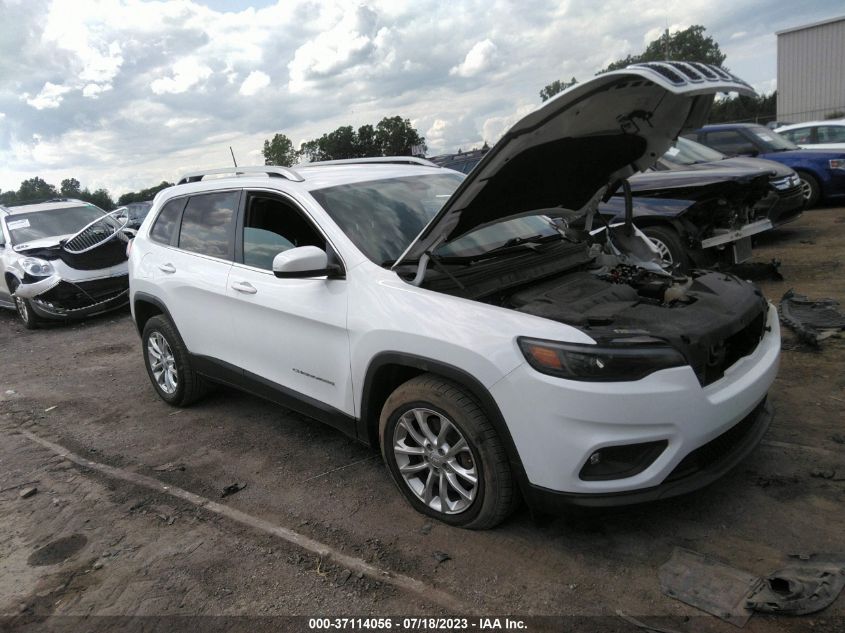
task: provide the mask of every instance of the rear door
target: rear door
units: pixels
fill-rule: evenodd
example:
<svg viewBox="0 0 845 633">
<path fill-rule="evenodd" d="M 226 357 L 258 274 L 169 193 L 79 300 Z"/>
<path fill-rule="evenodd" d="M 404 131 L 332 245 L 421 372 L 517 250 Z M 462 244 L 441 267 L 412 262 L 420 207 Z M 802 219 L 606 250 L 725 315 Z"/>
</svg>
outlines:
<svg viewBox="0 0 845 633">
<path fill-rule="evenodd" d="M 349 343 L 347 329 L 348 282 L 344 279 L 308 278 L 304 279 L 277 279 L 272 272 L 272 262 L 276 254 L 294 247 L 312 245 L 326 250 L 327 239 L 295 201 L 276 192 L 247 190 L 237 235 L 236 259 L 229 276 L 228 292 L 234 324 L 233 333 L 238 342 L 239 365 L 250 375 L 291 396 L 302 398 L 318 406 L 324 404 L 349 415 L 353 415 Z"/>
<path fill-rule="evenodd" d="M 217 359 L 232 363 L 236 356 L 236 343 L 232 335 L 232 321 L 227 309 L 227 282 L 234 254 L 234 240 L 237 212 L 242 191 L 237 189 L 192 195 L 169 201 L 162 209 L 150 232 L 150 239 L 160 245 L 146 256 L 152 258 L 149 266 L 160 294 L 189 350 L 193 354 Z"/>
</svg>

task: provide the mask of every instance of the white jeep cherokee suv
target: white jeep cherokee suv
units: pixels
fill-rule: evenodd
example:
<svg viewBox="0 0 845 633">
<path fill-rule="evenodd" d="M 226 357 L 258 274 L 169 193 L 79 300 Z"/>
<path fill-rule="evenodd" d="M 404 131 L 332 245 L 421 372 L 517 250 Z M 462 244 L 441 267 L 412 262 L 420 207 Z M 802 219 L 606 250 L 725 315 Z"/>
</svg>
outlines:
<svg viewBox="0 0 845 633">
<path fill-rule="evenodd" d="M 491 527 L 506 517 L 521 496 L 531 507 L 549 510 L 570 503 L 594 505 L 631 503 L 675 495 L 704 486 L 728 471 L 758 443 L 772 419 L 765 397 L 777 371 L 780 343 L 777 313 L 753 285 L 725 273 L 695 271 L 686 277 L 661 267 L 658 252 L 630 222 L 602 227 L 596 204 L 662 155 L 681 131 L 703 124 L 716 91 L 751 92 L 744 83 L 715 66 L 673 63 L 639 65 L 605 74 L 562 93 L 516 124 L 468 176 L 413 158 L 384 158 L 282 167 L 239 168 L 192 174 L 158 195 L 130 250 L 130 300 L 151 382 L 164 401 L 182 407 L 201 397 L 212 381 L 236 386 L 317 418 L 370 445 L 379 447 L 395 484 L 417 510 L 445 522 L 471 528 Z"/>
</svg>

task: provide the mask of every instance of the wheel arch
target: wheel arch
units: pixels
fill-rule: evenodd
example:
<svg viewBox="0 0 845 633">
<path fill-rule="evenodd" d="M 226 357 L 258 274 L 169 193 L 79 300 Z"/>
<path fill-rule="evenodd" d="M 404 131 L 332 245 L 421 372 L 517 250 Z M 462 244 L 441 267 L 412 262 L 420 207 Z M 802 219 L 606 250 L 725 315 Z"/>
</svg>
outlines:
<svg viewBox="0 0 845 633">
<path fill-rule="evenodd" d="M 374 447 L 379 447 L 378 427 L 381 411 L 388 397 L 398 386 L 423 373 L 431 373 L 452 381 L 464 388 L 470 393 L 484 412 L 496 430 L 505 448 L 512 471 L 521 490 L 527 485 L 527 477 L 516 447 L 503 416 L 493 397 L 484 385 L 468 372 L 447 363 L 412 354 L 400 352 L 383 352 L 376 355 L 368 365 L 361 394 L 361 406 L 358 424 L 358 439 Z"/>
<path fill-rule="evenodd" d="M 132 303 L 133 314 L 138 334 L 141 335 L 148 320 L 155 316 L 163 314 L 175 325 L 169 311 L 163 303 L 157 298 L 144 292 L 138 292 L 134 295 Z"/>
</svg>

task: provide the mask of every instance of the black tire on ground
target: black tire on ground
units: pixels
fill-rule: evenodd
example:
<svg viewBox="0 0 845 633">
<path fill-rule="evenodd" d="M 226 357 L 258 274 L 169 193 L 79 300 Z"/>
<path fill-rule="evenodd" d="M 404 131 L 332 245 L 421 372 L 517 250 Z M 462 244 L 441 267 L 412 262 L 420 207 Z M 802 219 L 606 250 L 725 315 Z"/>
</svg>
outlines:
<svg viewBox="0 0 845 633">
<path fill-rule="evenodd" d="M 812 208 L 818 203 L 821 194 L 819 182 L 813 175 L 803 171 L 798 171 L 797 173 L 800 179 L 805 202 L 805 208 L 808 209 Z"/>
<path fill-rule="evenodd" d="M 380 416 L 379 433 L 382 455 L 393 480 L 411 505 L 420 512 L 451 525 L 472 529 L 489 529 L 503 521 L 516 507 L 519 497 L 503 444 L 495 429 L 473 397 L 458 384 L 433 374 L 423 374 L 399 386 L 387 399 Z M 451 514 L 433 508 L 420 499 L 400 472 L 393 446 L 400 418 L 412 409 L 428 409 L 439 416 L 444 416 L 466 441 L 469 447 L 461 456 L 476 472 L 475 497 L 463 511 Z M 436 416 L 427 418 L 427 424 L 442 429 Z M 443 466 L 444 478 L 455 472 L 447 466 Z M 428 477 L 436 477 L 433 470 Z"/>
<path fill-rule="evenodd" d="M 14 299 L 19 318 L 27 329 L 33 330 L 39 327 L 41 320 L 33 310 L 31 302 L 27 299 L 15 296 Z"/>
<path fill-rule="evenodd" d="M 190 355 L 175 326 L 166 316 L 159 315 L 149 319 L 145 325 L 142 336 L 142 349 L 145 367 L 152 384 L 157 393 L 164 401 L 173 406 L 182 407 L 188 406 L 201 398 L 209 392 L 211 387 L 208 381 L 194 370 L 190 360 Z M 166 392 L 159 384 L 153 372 L 149 347 L 150 337 L 156 334 L 163 337 L 172 353 L 175 362 L 176 386 L 172 393 Z"/>
<path fill-rule="evenodd" d="M 665 262 L 677 265 L 677 270 L 683 273 L 688 272 L 690 265 L 690 259 L 687 249 L 685 248 L 679 235 L 673 228 L 661 226 L 650 226 L 641 229 L 646 236 L 649 237 L 661 253 Z"/>
</svg>

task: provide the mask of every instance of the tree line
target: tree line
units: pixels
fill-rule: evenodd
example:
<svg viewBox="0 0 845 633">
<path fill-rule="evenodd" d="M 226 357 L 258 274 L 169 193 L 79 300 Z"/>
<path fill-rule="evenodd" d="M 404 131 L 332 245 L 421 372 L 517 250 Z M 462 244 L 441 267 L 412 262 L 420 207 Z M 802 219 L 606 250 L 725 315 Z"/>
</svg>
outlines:
<svg viewBox="0 0 845 633">
<path fill-rule="evenodd" d="M 115 202 L 106 188 L 98 188 L 92 192 L 88 187 L 82 188 L 80 183 L 75 177 L 62 180 L 59 188 L 38 177 L 33 177 L 21 182 L 20 187 L 16 190 L 0 191 L 0 205 L 12 205 L 29 203 L 57 198 L 71 198 L 81 200 L 95 205 L 104 210 L 109 211 L 121 206 L 135 202 L 151 200 L 160 190 L 173 185 L 165 180 L 156 186 L 134 192 L 125 193 Z"/>
<path fill-rule="evenodd" d="M 427 149 L 424 138 L 411 124 L 409 119 L 398 116 L 384 118 L 375 125 L 365 124 L 355 129 L 352 125 L 342 126 L 315 139 L 303 142 L 297 151 L 292 142 L 284 133 L 276 133 L 272 139 L 265 140 L 262 152 L 266 165 L 291 166 L 303 160 L 307 162 L 368 157 L 424 155 Z"/>
</svg>

